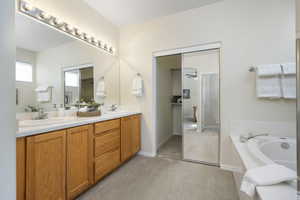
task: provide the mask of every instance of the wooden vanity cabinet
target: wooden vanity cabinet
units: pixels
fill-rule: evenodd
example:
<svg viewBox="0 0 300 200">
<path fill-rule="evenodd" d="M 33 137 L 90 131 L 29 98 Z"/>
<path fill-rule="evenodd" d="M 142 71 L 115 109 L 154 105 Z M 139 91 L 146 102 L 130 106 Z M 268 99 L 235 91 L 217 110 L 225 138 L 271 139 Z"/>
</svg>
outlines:
<svg viewBox="0 0 300 200">
<path fill-rule="evenodd" d="M 17 177 L 16 181 L 17 185 L 16 184 L 17 189 L 16 196 L 17 196 L 17 200 L 25 200 L 25 194 L 26 176 L 25 178 L 26 170 L 26 147 L 25 138 L 18 138 L 16 141 L 16 177 Z"/>
<path fill-rule="evenodd" d="M 93 125 L 88 125 L 67 129 L 67 199 L 73 199 L 93 184 Z"/>
<path fill-rule="evenodd" d="M 125 117 L 121 119 L 121 161 L 123 162 L 127 160 L 134 155 L 140 150 L 141 146 L 141 116 L 139 115 L 132 115 L 134 116 Z"/>
<path fill-rule="evenodd" d="M 121 165 L 122 161 L 127 160 L 139 151 L 141 146 L 140 126 L 140 115 L 135 115 L 124 118 L 109 120 L 93 124 L 76 127 L 17 139 L 17 200 L 57 200 L 74 199 L 85 190 Z"/>
<path fill-rule="evenodd" d="M 132 155 L 134 155 L 140 151 L 141 147 L 141 115 L 133 115 L 132 117 L 131 115 L 132 136 Z"/>
<path fill-rule="evenodd" d="M 94 175 L 95 182 L 99 180 L 111 172 L 121 164 L 120 153 L 120 119 L 111 120 L 97 123 L 95 125 L 95 137 L 94 141 L 95 156 L 94 165 L 95 173 L 94 171 L 95 177 Z"/>
<path fill-rule="evenodd" d="M 66 131 L 62 130 L 40 135 L 28 137 L 26 139 L 26 200 L 64 200 L 66 196 Z"/>
</svg>

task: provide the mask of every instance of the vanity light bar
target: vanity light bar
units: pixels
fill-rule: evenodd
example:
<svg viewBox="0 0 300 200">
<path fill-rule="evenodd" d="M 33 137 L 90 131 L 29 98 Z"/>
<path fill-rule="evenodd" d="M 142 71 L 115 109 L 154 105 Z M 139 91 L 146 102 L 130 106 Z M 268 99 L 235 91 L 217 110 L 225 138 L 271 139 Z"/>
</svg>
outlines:
<svg viewBox="0 0 300 200">
<path fill-rule="evenodd" d="M 91 36 L 84 32 L 79 31 L 78 27 L 74 27 L 67 23 L 61 20 L 56 17 L 51 15 L 40 9 L 32 6 L 30 3 L 23 0 L 19 0 L 19 11 L 24 14 L 33 18 L 39 21 L 57 29 L 69 35 L 87 43 L 112 55 L 114 55 L 115 51 L 116 50 L 112 47 L 108 47 L 108 45 L 99 40 L 92 36 Z"/>
</svg>

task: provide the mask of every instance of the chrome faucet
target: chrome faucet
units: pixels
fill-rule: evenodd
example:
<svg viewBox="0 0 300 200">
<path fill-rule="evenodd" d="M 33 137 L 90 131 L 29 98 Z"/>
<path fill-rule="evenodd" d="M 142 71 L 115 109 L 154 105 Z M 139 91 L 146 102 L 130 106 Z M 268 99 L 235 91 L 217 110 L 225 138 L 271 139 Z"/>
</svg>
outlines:
<svg viewBox="0 0 300 200">
<path fill-rule="evenodd" d="M 117 109 L 117 104 L 112 104 L 110 108 L 111 111 L 116 111 Z"/>
<path fill-rule="evenodd" d="M 34 117 L 35 120 L 47 119 L 48 115 L 49 114 L 45 113 L 43 108 L 38 108 L 38 115 L 35 119 Z"/>
<path fill-rule="evenodd" d="M 244 143 L 250 140 L 251 139 L 261 136 L 269 136 L 269 134 L 267 133 L 258 134 L 248 133 L 248 135 L 241 135 L 240 138 L 240 142 Z"/>
</svg>

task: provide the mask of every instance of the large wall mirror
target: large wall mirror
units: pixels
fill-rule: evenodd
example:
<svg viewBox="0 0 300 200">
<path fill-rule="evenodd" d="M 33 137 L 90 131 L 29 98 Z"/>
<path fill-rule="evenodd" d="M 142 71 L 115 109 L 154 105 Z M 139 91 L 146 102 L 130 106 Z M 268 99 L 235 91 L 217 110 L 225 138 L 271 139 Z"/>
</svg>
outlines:
<svg viewBox="0 0 300 200">
<path fill-rule="evenodd" d="M 17 113 L 34 112 L 36 107 L 41 107 L 48 111 L 54 110 L 59 106 L 71 107 L 78 101 L 89 101 L 94 100 L 98 103 L 111 104 L 119 104 L 119 63 L 117 57 L 104 52 L 53 28 L 39 22 L 29 17 L 17 12 L 16 17 L 16 69 Z M 102 81 L 102 89 L 105 95 L 97 95 L 97 86 L 99 81 Z M 41 97 L 38 91 L 51 90 L 50 95 Z"/>
</svg>

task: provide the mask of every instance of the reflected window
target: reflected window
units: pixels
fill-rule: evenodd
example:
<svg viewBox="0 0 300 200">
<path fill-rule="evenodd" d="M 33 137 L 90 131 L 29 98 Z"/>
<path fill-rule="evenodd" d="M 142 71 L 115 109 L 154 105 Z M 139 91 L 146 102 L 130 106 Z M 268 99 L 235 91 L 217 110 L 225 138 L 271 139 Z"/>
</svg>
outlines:
<svg viewBox="0 0 300 200">
<path fill-rule="evenodd" d="M 70 87 L 79 87 L 79 75 L 78 71 L 74 71 L 76 72 L 65 72 L 65 86 Z"/>
<path fill-rule="evenodd" d="M 29 82 L 33 82 L 33 66 L 31 64 L 22 62 L 16 62 L 16 81 Z"/>
</svg>

